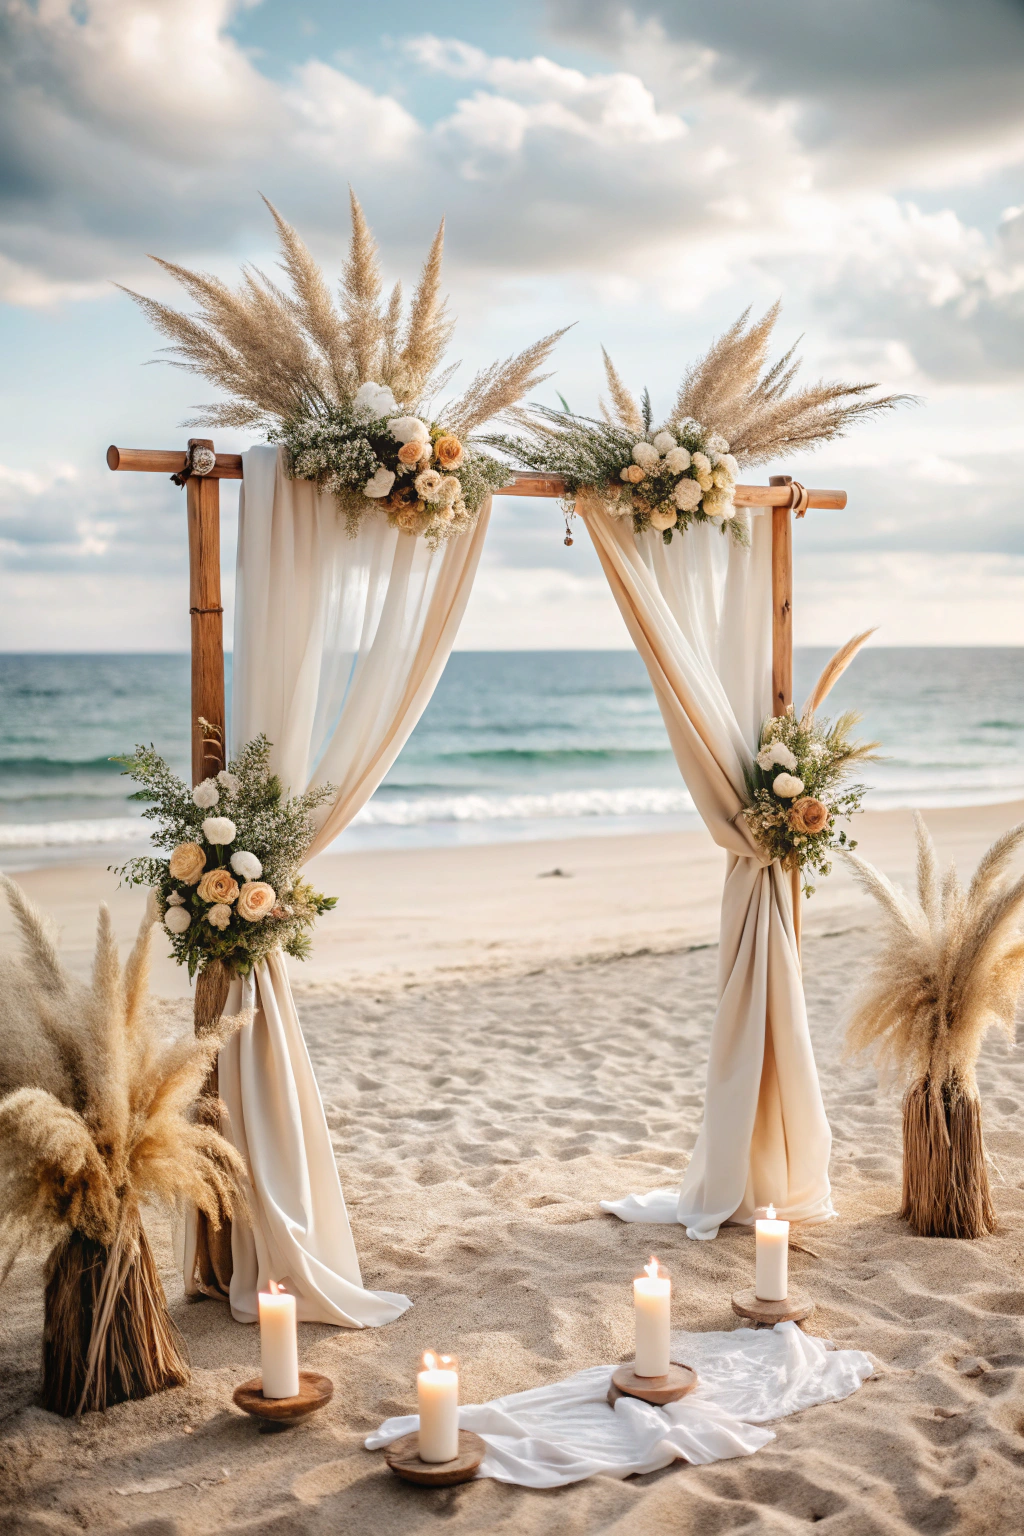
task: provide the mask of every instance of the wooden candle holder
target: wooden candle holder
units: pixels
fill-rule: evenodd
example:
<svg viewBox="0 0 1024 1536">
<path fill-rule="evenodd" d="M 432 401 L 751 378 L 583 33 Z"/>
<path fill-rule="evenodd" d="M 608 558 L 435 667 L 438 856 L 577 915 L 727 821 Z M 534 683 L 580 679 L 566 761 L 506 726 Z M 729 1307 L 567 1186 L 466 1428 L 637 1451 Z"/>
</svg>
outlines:
<svg viewBox="0 0 1024 1536">
<path fill-rule="evenodd" d="M 304 1420 L 311 1414 L 327 1405 L 333 1396 L 334 1384 L 329 1377 L 309 1371 L 299 1371 L 299 1394 L 286 1398 L 267 1398 L 263 1396 L 261 1375 L 238 1386 L 233 1393 L 233 1401 L 243 1411 L 260 1420 L 260 1432 L 273 1432 L 286 1429 Z"/>
<path fill-rule="evenodd" d="M 657 1406 L 662 1406 L 680 1399 L 695 1389 L 698 1384 L 698 1377 L 690 1367 L 671 1363 L 667 1375 L 656 1377 L 643 1377 L 636 1374 L 633 1364 L 627 1364 L 619 1367 L 614 1371 L 608 1393 L 608 1400 L 612 1405 L 620 1396 L 630 1396 Z"/>
<path fill-rule="evenodd" d="M 419 1457 L 419 1432 L 413 1432 L 398 1439 L 385 1448 L 385 1459 L 390 1470 L 405 1480 L 422 1486 L 446 1487 L 468 1482 L 474 1478 L 486 1452 L 486 1442 L 474 1432 L 460 1429 L 458 1435 L 459 1455 L 448 1462 L 425 1462 Z"/>
<path fill-rule="evenodd" d="M 751 1287 L 737 1292 L 732 1297 L 732 1308 L 736 1314 L 759 1325 L 772 1326 L 779 1322 L 792 1321 L 801 1323 L 813 1313 L 816 1303 L 804 1292 L 793 1289 L 783 1301 L 765 1300 L 756 1297 L 755 1289 Z"/>
</svg>

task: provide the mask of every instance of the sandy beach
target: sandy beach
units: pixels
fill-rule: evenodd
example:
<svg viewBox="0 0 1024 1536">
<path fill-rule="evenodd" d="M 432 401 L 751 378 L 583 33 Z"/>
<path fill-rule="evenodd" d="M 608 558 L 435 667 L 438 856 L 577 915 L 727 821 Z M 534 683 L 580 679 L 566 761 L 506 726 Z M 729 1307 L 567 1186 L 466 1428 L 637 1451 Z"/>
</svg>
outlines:
<svg viewBox="0 0 1024 1536">
<path fill-rule="evenodd" d="M 878 1374 L 850 1399 L 781 1420 L 775 1441 L 752 1457 L 621 1481 L 601 1478 L 543 1494 L 486 1481 L 442 1493 L 404 1487 L 361 1442 L 384 1417 L 412 1409 L 414 1367 L 424 1347 L 454 1348 L 462 1358 L 463 1401 L 480 1401 L 631 1355 L 630 1278 L 653 1246 L 675 1275 L 673 1326 L 696 1330 L 732 1328 L 729 1296 L 753 1275 L 753 1234 L 733 1227 L 712 1244 L 689 1243 L 682 1229 L 627 1226 L 598 1211 L 599 1199 L 676 1181 L 697 1135 L 714 990 L 720 855 L 703 833 L 323 857 L 311 869 L 320 886 L 340 895 L 307 966 L 293 969 L 301 1015 L 323 1095 L 367 1285 L 409 1293 L 416 1305 L 392 1326 L 357 1333 L 307 1325 L 301 1331 L 302 1363 L 335 1379 L 335 1399 L 324 1413 L 290 1434 L 264 1438 L 231 1404 L 232 1388 L 258 1368 L 257 1330 L 234 1324 L 219 1303 L 184 1301 L 166 1221 L 150 1222 L 173 1315 L 189 1344 L 192 1386 L 71 1424 L 34 1407 L 42 1315 L 41 1264 L 20 1258 L 0 1298 L 0 1515 L 9 1532 L 267 1533 L 477 1531 L 576 1533 L 733 1531 L 863 1533 L 1016 1531 L 1024 1497 L 1023 1064 L 1003 1041 L 989 1040 L 979 1068 L 1000 1232 L 976 1244 L 914 1238 L 899 1219 L 899 1104 L 867 1065 L 842 1062 L 843 1009 L 872 950 L 872 907 L 838 871 L 805 908 L 805 978 L 814 1043 L 834 1138 L 832 1173 L 838 1220 L 793 1233 L 792 1274 L 818 1301 L 809 1331 L 874 1355 Z M 18 880 L 59 918 L 74 966 L 88 965 L 97 898 L 107 896 L 126 944 L 142 909 L 140 893 L 116 892 L 104 870 L 85 864 L 26 872 Z M 1024 816 L 1024 805 L 929 812 L 940 855 L 968 870 L 991 838 Z M 912 826 L 906 811 L 861 817 L 861 851 L 904 882 L 912 870 Z M 181 975 L 161 961 L 155 983 L 189 1023 Z"/>
</svg>

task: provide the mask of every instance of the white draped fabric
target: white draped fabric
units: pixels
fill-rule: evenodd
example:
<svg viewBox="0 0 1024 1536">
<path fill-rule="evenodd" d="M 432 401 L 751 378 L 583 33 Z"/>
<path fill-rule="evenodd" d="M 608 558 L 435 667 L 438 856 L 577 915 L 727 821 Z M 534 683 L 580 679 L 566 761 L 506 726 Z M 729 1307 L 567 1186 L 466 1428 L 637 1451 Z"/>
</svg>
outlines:
<svg viewBox="0 0 1024 1536">
<path fill-rule="evenodd" d="M 477 1475 L 533 1488 L 558 1487 L 598 1474 L 619 1478 L 653 1472 L 681 1459 L 695 1465 L 752 1454 L 776 1437 L 764 1424 L 816 1405 L 849 1397 L 874 1371 L 869 1355 L 857 1350 L 830 1350 L 822 1340 L 802 1334 L 794 1323 L 784 1323 L 767 1332 L 743 1328 L 728 1333 L 673 1333 L 671 1359 L 697 1370 L 698 1388 L 678 1402 L 659 1408 L 625 1396 L 609 1404 L 607 1398 L 614 1366 L 591 1367 L 564 1381 L 459 1409 L 459 1426 L 482 1436 L 487 1450 Z M 418 1415 L 390 1418 L 365 1440 L 366 1449 L 378 1449 L 419 1428 Z"/>
<path fill-rule="evenodd" d="M 727 853 L 719 953 L 719 1002 L 712 1028 L 703 1124 L 680 1188 L 662 1189 L 601 1204 L 625 1221 L 682 1222 L 692 1238 L 714 1239 L 723 1222 L 749 1223 L 770 1202 L 785 1219 L 813 1221 L 832 1216 L 828 1172 L 831 1138 L 823 1107 L 807 1024 L 790 879 L 776 863 L 767 866 L 739 813 L 746 801 L 745 778 L 763 719 L 771 712 L 771 523 L 762 514 L 753 517 L 749 549 L 709 525 L 695 526 L 666 546 L 658 533 L 635 536 L 629 519 L 609 517 L 592 499 L 578 502 L 622 616 L 648 670 L 682 776 L 712 837 Z"/>
<path fill-rule="evenodd" d="M 271 761 L 288 794 L 327 782 L 339 787 L 308 856 L 326 848 L 365 804 L 399 753 L 426 705 L 448 658 L 471 588 L 489 517 L 489 503 L 472 532 L 432 552 L 422 540 L 393 531 L 382 514 L 365 517 L 352 538 L 333 498 L 285 475 L 278 449 L 262 445 L 245 453 L 239 520 L 231 739 L 235 752 L 262 730 L 273 744 Z M 405 1296 L 364 1290 L 326 1119 L 298 1020 L 283 956 L 276 955 L 231 989 L 227 1011 L 251 1005 L 255 1018 L 220 1052 L 219 1079 L 232 1139 L 246 1157 L 251 1176 L 254 1228 L 237 1221 L 232 1230 L 231 1310 L 240 1322 L 258 1318 L 257 1294 L 272 1278 L 296 1293 L 299 1319 L 358 1327 L 391 1321 L 411 1304 Z"/>
</svg>

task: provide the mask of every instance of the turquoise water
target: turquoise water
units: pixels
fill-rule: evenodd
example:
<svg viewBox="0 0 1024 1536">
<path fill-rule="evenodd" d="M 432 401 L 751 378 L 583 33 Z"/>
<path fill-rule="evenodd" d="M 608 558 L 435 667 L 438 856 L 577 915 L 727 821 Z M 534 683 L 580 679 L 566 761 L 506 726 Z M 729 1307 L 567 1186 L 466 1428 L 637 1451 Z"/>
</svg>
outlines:
<svg viewBox="0 0 1024 1536">
<path fill-rule="evenodd" d="M 643 665 L 633 652 L 463 653 L 453 655 L 427 711 L 389 776 L 338 846 L 404 846 L 678 827 L 697 824 L 691 801 L 680 781 Z M 8 869 L 68 856 L 107 856 L 140 845 L 146 834 L 126 796 L 132 787 L 108 758 L 140 741 L 153 742 L 184 776 L 188 768 L 189 665 L 187 656 L 0 656 L 0 860 Z M 888 760 L 868 768 L 869 804 L 936 806 L 1024 798 L 1024 649 L 875 649 L 865 650 L 834 691 L 829 707 L 862 709 L 865 733 L 880 738 Z M 802 699 L 829 652 L 807 649 L 796 654 L 796 698 Z"/>
</svg>

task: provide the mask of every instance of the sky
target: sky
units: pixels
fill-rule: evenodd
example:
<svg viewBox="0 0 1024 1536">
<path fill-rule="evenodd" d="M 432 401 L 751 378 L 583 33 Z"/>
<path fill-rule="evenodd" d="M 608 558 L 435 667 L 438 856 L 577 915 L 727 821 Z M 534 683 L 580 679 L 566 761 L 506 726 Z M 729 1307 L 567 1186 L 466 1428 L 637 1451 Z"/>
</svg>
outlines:
<svg viewBox="0 0 1024 1536">
<path fill-rule="evenodd" d="M 749 305 L 758 313 L 780 298 L 779 351 L 800 337 L 805 375 L 875 380 L 918 401 L 784 467 L 807 484 L 847 489 L 847 511 L 810 513 L 796 528 L 796 641 L 830 645 L 873 623 L 886 644 L 1024 644 L 1024 6 L 1004 0 L 510 0 L 498 7 L 458 0 L 378 5 L 332 0 L 5 0 L 0 30 L 0 650 L 174 650 L 188 647 L 184 495 L 161 477 L 108 473 L 105 446 L 176 447 L 190 435 L 181 425 L 212 392 L 202 382 L 153 361 L 161 343 L 117 283 L 178 303 L 182 297 L 146 253 L 233 278 L 245 261 L 272 271 L 275 252 L 262 191 L 300 231 L 330 276 L 339 272 L 348 235 L 347 187 L 357 191 L 378 238 L 386 278 L 413 281 L 440 216 L 447 217 L 446 288 L 459 323 L 451 352 L 467 373 L 571 322 L 539 399 L 594 410 L 603 344 L 629 383 L 667 410 L 684 367 Z M 629 646 L 584 531 L 567 549 L 557 502 L 498 501 L 459 645 L 470 649 Z M 222 487 L 225 593 L 231 603 L 236 490 Z M 253 439 L 218 430 L 217 447 L 237 451 Z"/>
</svg>

